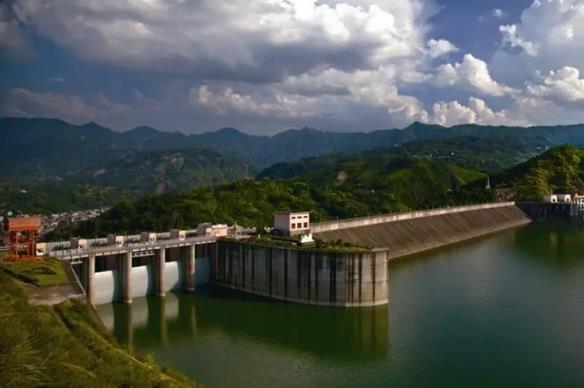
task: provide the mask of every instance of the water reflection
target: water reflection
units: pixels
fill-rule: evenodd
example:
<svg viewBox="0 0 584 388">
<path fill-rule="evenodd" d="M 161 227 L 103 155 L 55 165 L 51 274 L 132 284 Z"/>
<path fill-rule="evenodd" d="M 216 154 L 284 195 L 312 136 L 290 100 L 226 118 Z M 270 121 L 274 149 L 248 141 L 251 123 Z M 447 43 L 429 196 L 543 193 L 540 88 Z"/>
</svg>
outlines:
<svg viewBox="0 0 584 388">
<path fill-rule="evenodd" d="M 513 240 L 509 242 L 509 246 L 523 255 L 536 260 L 543 264 L 559 267 L 568 267 L 581 266 L 584 262 L 584 231 L 580 223 L 555 221 L 556 222 L 536 222 L 515 231 Z"/>
<path fill-rule="evenodd" d="M 113 332 L 119 342 L 143 349 L 193 342 L 195 338 L 221 333 L 235 339 L 244 339 L 282 348 L 293 349 L 315 356 L 331 359 L 357 360 L 374 360 L 387 359 L 390 344 L 389 337 L 389 316 L 387 306 L 359 309 L 331 308 L 282 303 L 220 289 L 206 288 L 197 291 L 196 296 L 179 293 L 168 293 L 165 298 L 136 298 L 132 305 L 116 304 L 98 306 L 98 311 L 107 328 Z"/>
</svg>

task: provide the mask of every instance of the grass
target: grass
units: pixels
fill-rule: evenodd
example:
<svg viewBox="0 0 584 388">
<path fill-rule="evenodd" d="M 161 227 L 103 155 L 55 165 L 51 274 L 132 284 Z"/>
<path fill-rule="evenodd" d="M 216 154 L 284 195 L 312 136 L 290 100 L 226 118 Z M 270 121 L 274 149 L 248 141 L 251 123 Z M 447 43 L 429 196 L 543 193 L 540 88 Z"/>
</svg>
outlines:
<svg viewBox="0 0 584 388">
<path fill-rule="evenodd" d="M 365 253 L 369 252 L 369 249 L 351 244 L 351 243 L 339 240 L 330 242 L 316 239 L 311 243 L 301 244 L 298 243 L 298 238 L 294 237 L 263 234 L 252 237 L 247 240 L 250 243 L 252 243 L 276 247 L 297 249 L 311 251 L 315 251 L 327 253 Z"/>
<path fill-rule="evenodd" d="M 42 259 L 19 261 L 0 261 L 0 267 L 15 277 L 25 282 L 31 283 L 40 287 L 55 286 L 65 284 L 70 281 L 65 268 L 62 263 L 55 259 L 46 258 Z"/>
<path fill-rule="evenodd" d="M 116 344 L 111 336 L 106 332 L 93 309 L 86 303 L 75 301 L 68 301 L 54 307 L 29 305 L 27 300 L 16 280 L 0 268 L 0 387 L 52 386 L 83 387 L 116 387 L 120 386 L 145 387 L 192 387 L 196 385 L 179 374 L 160 367 L 149 357 L 139 358 Z"/>
</svg>

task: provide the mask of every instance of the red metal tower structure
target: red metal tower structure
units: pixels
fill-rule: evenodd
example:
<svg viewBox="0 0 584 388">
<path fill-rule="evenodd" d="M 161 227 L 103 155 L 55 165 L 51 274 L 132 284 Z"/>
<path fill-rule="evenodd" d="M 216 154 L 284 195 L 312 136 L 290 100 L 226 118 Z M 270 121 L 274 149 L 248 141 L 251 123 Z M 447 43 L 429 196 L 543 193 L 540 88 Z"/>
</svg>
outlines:
<svg viewBox="0 0 584 388">
<path fill-rule="evenodd" d="M 29 258 L 37 256 L 35 251 L 41 225 L 41 217 L 16 217 L 14 218 L 5 218 L 4 223 L 4 229 L 9 235 L 9 241 L 11 253 L 13 259 Z"/>
</svg>

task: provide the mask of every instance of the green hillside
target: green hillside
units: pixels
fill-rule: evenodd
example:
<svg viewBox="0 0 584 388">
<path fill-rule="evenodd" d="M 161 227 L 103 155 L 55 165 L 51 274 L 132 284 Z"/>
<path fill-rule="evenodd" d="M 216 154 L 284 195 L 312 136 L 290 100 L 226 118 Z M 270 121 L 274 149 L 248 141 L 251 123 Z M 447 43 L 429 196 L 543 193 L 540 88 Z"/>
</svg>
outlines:
<svg viewBox="0 0 584 388">
<path fill-rule="evenodd" d="M 311 172 L 288 180 L 275 180 L 271 179 L 245 180 L 222 186 L 195 189 L 188 192 L 159 195 L 149 195 L 135 202 L 125 201 L 97 219 L 85 223 L 76 230 L 66 230 L 55 233 L 50 238 L 65 237 L 72 234 L 87 235 L 97 235 L 113 232 L 134 232 L 142 230 L 167 230 L 174 227 L 191 227 L 206 221 L 233 223 L 261 227 L 271 225 L 273 211 L 291 209 L 310 209 L 315 221 L 338 217 L 342 218 L 399 211 L 458 203 L 462 200 L 459 194 L 460 188 L 467 183 L 484 178 L 483 174 L 463 169 L 446 163 L 398 156 L 378 151 L 363 159 L 360 154 L 336 162 L 333 167 Z"/>
<path fill-rule="evenodd" d="M 527 138 L 526 139 L 512 136 L 476 137 L 462 136 L 445 139 L 437 139 L 411 142 L 389 148 L 378 148 L 366 151 L 338 153 L 317 157 L 307 158 L 291 163 L 278 163 L 262 171 L 258 177 L 266 177 L 288 179 L 301 175 L 305 176 L 333 169 L 338 163 L 342 163 L 346 160 L 360 160 L 364 161 L 392 156 L 419 158 L 431 161 L 446 162 L 466 169 L 480 171 L 490 174 L 499 173 L 539 154 L 551 147 L 551 143 L 543 139 Z"/>
<path fill-rule="evenodd" d="M 150 357 L 138 357 L 117 345 L 109 333 L 107 333 L 96 314 L 88 304 L 77 301 L 67 301 L 53 307 L 29 304 L 26 297 L 18 283 L 0 268 L 0 386 L 5 387 L 186 387 L 197 386 L 185 377 L 167 369 L 159 367 Z"/>
<path fill-rule="evenodd" d="M 30 185 L 4 182 L 0 182 L 0 214 L 7 211 L 40 214 L 56 213 L 60 212 L 108 207 L 113 205 L 123 200 L 137 198 L 136 194 L 115 188 L 90 185 L 56 183 L 36 184 Z"/>
<path fill-rule="evenodd" d="M 131 153 L 119 159 L 87 169 L 69 178 L 71 180 L 103 186 L 119 187 L 126 190 L 159 193 L 193 188 L 203 186 L 212 186 L 252 177 L 257 173 L 256 167 L 240 158 L 222 155 L 216 151 L 205 149 L 189 149 L 176 151 L 148 151 Z"/>
<path fill-rule="evenodd" d="M 540 154 L 554 145 L 544 138 L 534 137 L 507 136 L 489 136 L 483 137 L 467 136 L 412 142 L 403 144 L 401 148 L 406 154 L 430 160 L 440 160 L 469 169 L 481 171 L 491 174 L 499 173 L 505 170 Z"/>
<path fill-rule="evenodd" d="M 543 154 L 524 163 L 520 164 L 497 176 L 492 180 L 498 188 L 511 188 L 515 191 L 517 200 L 540 200 L 546 195 L 555 192 L 573 193 L 577 192 L 584 193 L 584 149 L 568 146 L 564 146 L 549 150 Z"/>
</svg>

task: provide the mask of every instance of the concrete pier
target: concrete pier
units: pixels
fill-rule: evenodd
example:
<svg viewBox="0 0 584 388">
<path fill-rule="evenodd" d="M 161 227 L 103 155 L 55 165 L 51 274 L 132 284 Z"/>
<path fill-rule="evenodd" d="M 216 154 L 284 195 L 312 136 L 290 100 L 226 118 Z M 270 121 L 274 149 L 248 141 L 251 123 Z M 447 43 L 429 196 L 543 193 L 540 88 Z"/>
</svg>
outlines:
<svg viewBox="0 0 584 388">
<path fill-rule="evenodd" d="M 191 245 L 186 247 L 187 254 L 185 258 L 185 271 L 183 289 L 189 292 L 194 292 L 195 288 L 195 249 L 195 245 Z"/>
<path fill-rule="evenodd" d="M 156 281 L 155 288 L 155 296 L 165 297 L 165 287 L 164 278 L 165 280 L 164 274 L 166 258 L 166 248 L 161 248 L 156 252 L 155 256 L 154 269 Z"/>
<path fill-rule="evenodd" d="M 128 250 L 126 253 L 121 255 L 120 265 L 121 291 L 122 289 L 121 301 L 128 304 L 132 303 L 131 274 L 132 270 L 132 251 Z"/>
<path fill-rule="evenodd" d="M 94 254 L 90 254 L 86 262 L 87 269 L 86 270 L 86 280 L 85 278 L 86 285 L 85 290 L 86 288 L 86 295 L 87 299 L 90 304 L 95 304 L 95 291 L 94 287 L 95 267 L 95 263 L 96 257 Z"/>
</svg>

